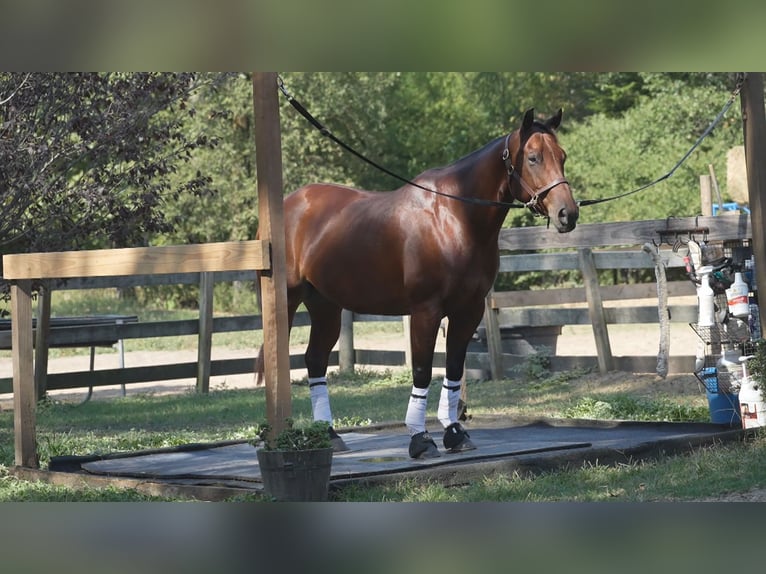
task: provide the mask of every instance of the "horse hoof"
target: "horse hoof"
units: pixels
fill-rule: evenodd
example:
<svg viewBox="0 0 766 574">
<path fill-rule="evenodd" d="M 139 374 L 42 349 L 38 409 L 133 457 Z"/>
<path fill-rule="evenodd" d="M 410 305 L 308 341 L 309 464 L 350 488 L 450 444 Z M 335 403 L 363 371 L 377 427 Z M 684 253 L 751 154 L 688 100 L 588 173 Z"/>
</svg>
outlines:
<svg viewBox="0 0 766 574">
<path fill-rule="evenodd" d="M 416 434 L 411 437 L 411 441 L 409 447 L 409 454 L 412 459 L 426 459 L 435 458 L 441 456 L 435 443 L 428 432 L 424 431 Z"/>
<path fill-rule="evenodd" d="M 328 430 L 330 437 L 330 441 L 334 452 L 345 452 L 350 450 L 338 433 L 330 426 Z"/>
<path fill-rule="evenodd" d="M 459 422 L 456 422 L 449 425 L 445 430 L 443 441 L 444 446 L 447 451 L 451 453 L 457 453 L 475 449 L 477 448 L 470 439 L 468 434 Z"/>
</svg>

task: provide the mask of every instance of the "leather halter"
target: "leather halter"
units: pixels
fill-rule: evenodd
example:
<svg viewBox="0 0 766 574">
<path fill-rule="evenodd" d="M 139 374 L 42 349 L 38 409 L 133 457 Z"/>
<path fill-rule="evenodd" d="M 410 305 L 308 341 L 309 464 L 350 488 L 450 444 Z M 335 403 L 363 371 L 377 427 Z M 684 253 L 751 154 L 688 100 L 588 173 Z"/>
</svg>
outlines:
<svg viewBox="0 0 766 574">
<path fill-rule="evenodd" d="M 509 191 L 512 186 L 512 178 L 515 178 L 530 198 L 524 205 L 532 211 L 535 215 L 546 217 L 549 215 L 542 210 L 542 197 L 548 192 L 555 187 L 562 184 L 569 184 L 568 180 L 564 178 L 559 178 L 552 181 L 535 191 L 527 183 L 522 177 L 510 161 L 510 156 L 509 145 L 511 134 L 506 137 L 505 146 L 502 155 L 502 159 L 506 168 L 508 177 Z"/>
</svg>

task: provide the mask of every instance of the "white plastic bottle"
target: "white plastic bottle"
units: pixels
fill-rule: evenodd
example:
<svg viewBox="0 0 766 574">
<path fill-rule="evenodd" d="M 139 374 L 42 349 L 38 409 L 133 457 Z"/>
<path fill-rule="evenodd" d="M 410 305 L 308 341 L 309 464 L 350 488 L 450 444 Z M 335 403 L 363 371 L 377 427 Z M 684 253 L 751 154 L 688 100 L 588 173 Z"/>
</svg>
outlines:
<svg viewBox="0 0 766 574">
<path fill-rule="evenodd" d="M 698 318 L 698 326 L 703 327 L 710 327 L 714 325 L 715 321 L 715 316 L 714 293 L 710 283 L 710 273 L 711 269 L 707 267 L 700 268 L 701 278 L 701 284 L 697 287 L 698 305 L 699 309 Z"/>
<path fill-rule="evenodd" d="M 740 410 L 742 425 L 744 429 L 766 426 L 766 405 L 760 384 L 749 376 L 747 369 L 747 362 L 753 356 L 744 356 L 739 358 L 742 363 L 742 367 L 743 373 L 739 395 Z"/>
<path fill-rule="evenodd" d="M 735 272 L 735 279 L 730 288 L 726 290 L 729 314 L 733 317 L 747 319 L 750 311 L 749 300 L 749 287 L 743 278 L 742 272 Z"/>
</svg>

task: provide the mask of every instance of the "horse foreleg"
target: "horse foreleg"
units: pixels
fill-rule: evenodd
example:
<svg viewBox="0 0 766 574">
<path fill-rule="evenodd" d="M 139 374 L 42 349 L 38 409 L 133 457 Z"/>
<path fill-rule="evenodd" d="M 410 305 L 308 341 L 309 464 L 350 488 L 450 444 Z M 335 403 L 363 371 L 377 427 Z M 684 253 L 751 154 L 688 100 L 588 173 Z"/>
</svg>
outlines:
<svg viewBox="0 0 766 574">
<path fill-rule="evenodd" d="M 410 331 L 413 377 L 413 384 L 405 418 L 405 422 L 411 438 L 410 442 L 409 453 L 412 458 L 430 458 L 440 456 L 437 447 L 426 429 L 427 398 L 432 376 L 433 356 L 436 339 L 441 321 L 441 315 L 437 310 L 431 309 L 413 311 L 411 316 Z"/>
<path fill-rule="evenodd" d="M 461 398 L 465 396 L 463 376 L 467 347 L 480 320 L 483 309 L 477 306 L 475 313 L 463 306 L 460 317 L 450 317 L 447 335 L 447 347 L 446 372 L 441 391 L 438 410 L 438 418 L 445 429 L 444 440 L 444 447 L 451 452 L 460 452 L 474 449 L 475 445 L 471 442 L 468 434 L 459 422 Z M 465 409 L 465 400 L 463 399 L 463 409 Z"/>
</svg>

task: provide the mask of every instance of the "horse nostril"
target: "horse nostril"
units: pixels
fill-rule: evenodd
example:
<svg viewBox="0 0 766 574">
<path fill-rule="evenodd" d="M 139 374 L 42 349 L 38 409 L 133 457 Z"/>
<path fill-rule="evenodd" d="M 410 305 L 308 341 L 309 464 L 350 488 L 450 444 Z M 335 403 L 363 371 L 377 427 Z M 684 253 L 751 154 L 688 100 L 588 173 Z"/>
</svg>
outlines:
<svg viewBox="0 0 766 574">
<path fill-rule="evenodd" d="M 567 224 L 569 220 L 569 214 L 566 208 L 561 208 L 558 213 L 559 221 L 563 224 Z"/>
</svg>

